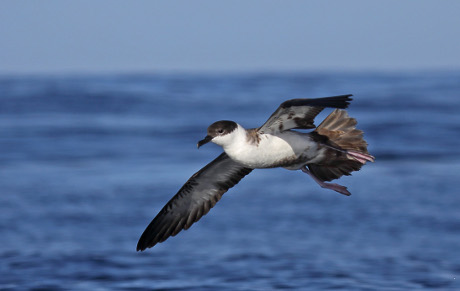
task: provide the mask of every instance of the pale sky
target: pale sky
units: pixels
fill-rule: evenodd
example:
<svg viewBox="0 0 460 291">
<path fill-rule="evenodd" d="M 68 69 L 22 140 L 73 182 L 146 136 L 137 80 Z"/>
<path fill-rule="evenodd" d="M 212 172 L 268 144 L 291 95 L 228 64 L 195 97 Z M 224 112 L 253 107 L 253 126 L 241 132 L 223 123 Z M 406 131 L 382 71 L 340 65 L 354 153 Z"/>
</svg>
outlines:
<svg viewBox="0 0 460 291">
<path fill-rule="evenodd" d="M 128 1 L 124 0 L 32 1 L 2 0 L 0 4 L 0 74 L 121 73 L 164 72 L 247 72 L 282 71 L 431 70 L 460 70 L 460 1 L 397 0 L 377 1 L 364 0 L 308 1 L 239 0 L 225 1 L 210 0 L 196 1 Z"/>
</svg>

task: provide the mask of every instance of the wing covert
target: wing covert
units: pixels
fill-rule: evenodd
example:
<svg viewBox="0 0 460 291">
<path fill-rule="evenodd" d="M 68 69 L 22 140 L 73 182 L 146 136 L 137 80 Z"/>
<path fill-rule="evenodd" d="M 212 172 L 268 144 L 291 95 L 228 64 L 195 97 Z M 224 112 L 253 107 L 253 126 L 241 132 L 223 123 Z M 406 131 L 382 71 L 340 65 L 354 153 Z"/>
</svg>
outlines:
<svg viewBox="0 0 460 291">
<path fill-rule="evenodd" d="M 308 99 L 310 98 L 300 99 L 293 99 L 283 102 L 278 108 L 261 127 L 257 128 L 259 133 L 275 133 L 291 129 L 311 129 L 316 127 L 314 124 L 314 119 L 325 107 L 346 109 L 351 99 L 351 94 L 347 95 L 344 95 L 329 97 Z"/>
</svg>

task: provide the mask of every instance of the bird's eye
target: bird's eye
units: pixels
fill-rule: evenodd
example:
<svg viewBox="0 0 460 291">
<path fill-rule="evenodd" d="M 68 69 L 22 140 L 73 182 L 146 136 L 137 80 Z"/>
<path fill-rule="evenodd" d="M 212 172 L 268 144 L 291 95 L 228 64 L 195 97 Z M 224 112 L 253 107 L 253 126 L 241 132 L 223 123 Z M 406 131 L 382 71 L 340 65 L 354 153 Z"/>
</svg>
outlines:
<svg viewBox="0 0 460 291">
<path fill-rule="evenodd" d="M 223 129 L 219 129 L 218 132 L 218 133 L 222 134 L 224 132 Z"/>
</svg>

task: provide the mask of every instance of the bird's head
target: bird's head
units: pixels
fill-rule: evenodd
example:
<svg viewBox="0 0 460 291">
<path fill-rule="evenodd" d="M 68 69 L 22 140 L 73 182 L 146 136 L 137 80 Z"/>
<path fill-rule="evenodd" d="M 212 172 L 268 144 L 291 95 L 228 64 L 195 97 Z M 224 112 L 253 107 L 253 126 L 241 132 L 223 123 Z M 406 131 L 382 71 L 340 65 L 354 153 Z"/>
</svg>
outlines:
<svg viewBox="0 0 460 291">
<path fill-rule="evenodd" d="M 207 136 L 202 140 L 198 142 L 197 146 L 198 148 L 207 143 L 211 141 L 212 142 L 218 145 L 223 146 L 232 142 L 235 132 L 238 127 L 237 123 L 231 121 L 225 120 L 221 120 L 223 121 L 218 121 L 210 125 L 207 130 Z"/>
</svg>

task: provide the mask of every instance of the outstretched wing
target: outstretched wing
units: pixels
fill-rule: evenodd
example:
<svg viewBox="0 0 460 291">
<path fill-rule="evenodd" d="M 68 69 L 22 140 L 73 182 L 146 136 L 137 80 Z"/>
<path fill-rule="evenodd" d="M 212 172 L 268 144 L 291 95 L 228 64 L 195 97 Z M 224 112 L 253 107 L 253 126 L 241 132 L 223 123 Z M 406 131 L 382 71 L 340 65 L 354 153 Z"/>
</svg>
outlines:
<svg viewBox="0 0 460 291">
<path fill-rule="evenodd" d="M 198 221 L 203 216 L 216 204 L 227 190 L 237 184 L 241 179 L 252 171 L 252 169 L 244 167 L 231 159 L 226 153 L 223 153 L 199 171 L 192 176 L 182 187 L 174 197 L 168 202 L 147 227 L 140 238 L 136 249 L 142 251 L 164 241 L 171 236 L 174 236 L 183 229 L 188 229 L 193 223 Z"/>
<path fill-rule="evenodd" d="M 351 98 L 352 94 L 344 95 L 329 97 L 310 99 L 294 99 L 283 102 L 275 112 L 270 117 L 258 130 L 259 133 L 269 133 L 273 134 L 279 132 L 291 129 L 308 129 L 315 128 L 314 119 L 325 107 L 338 108 L 346 109 L 352 99 Z"/>
</svg>

